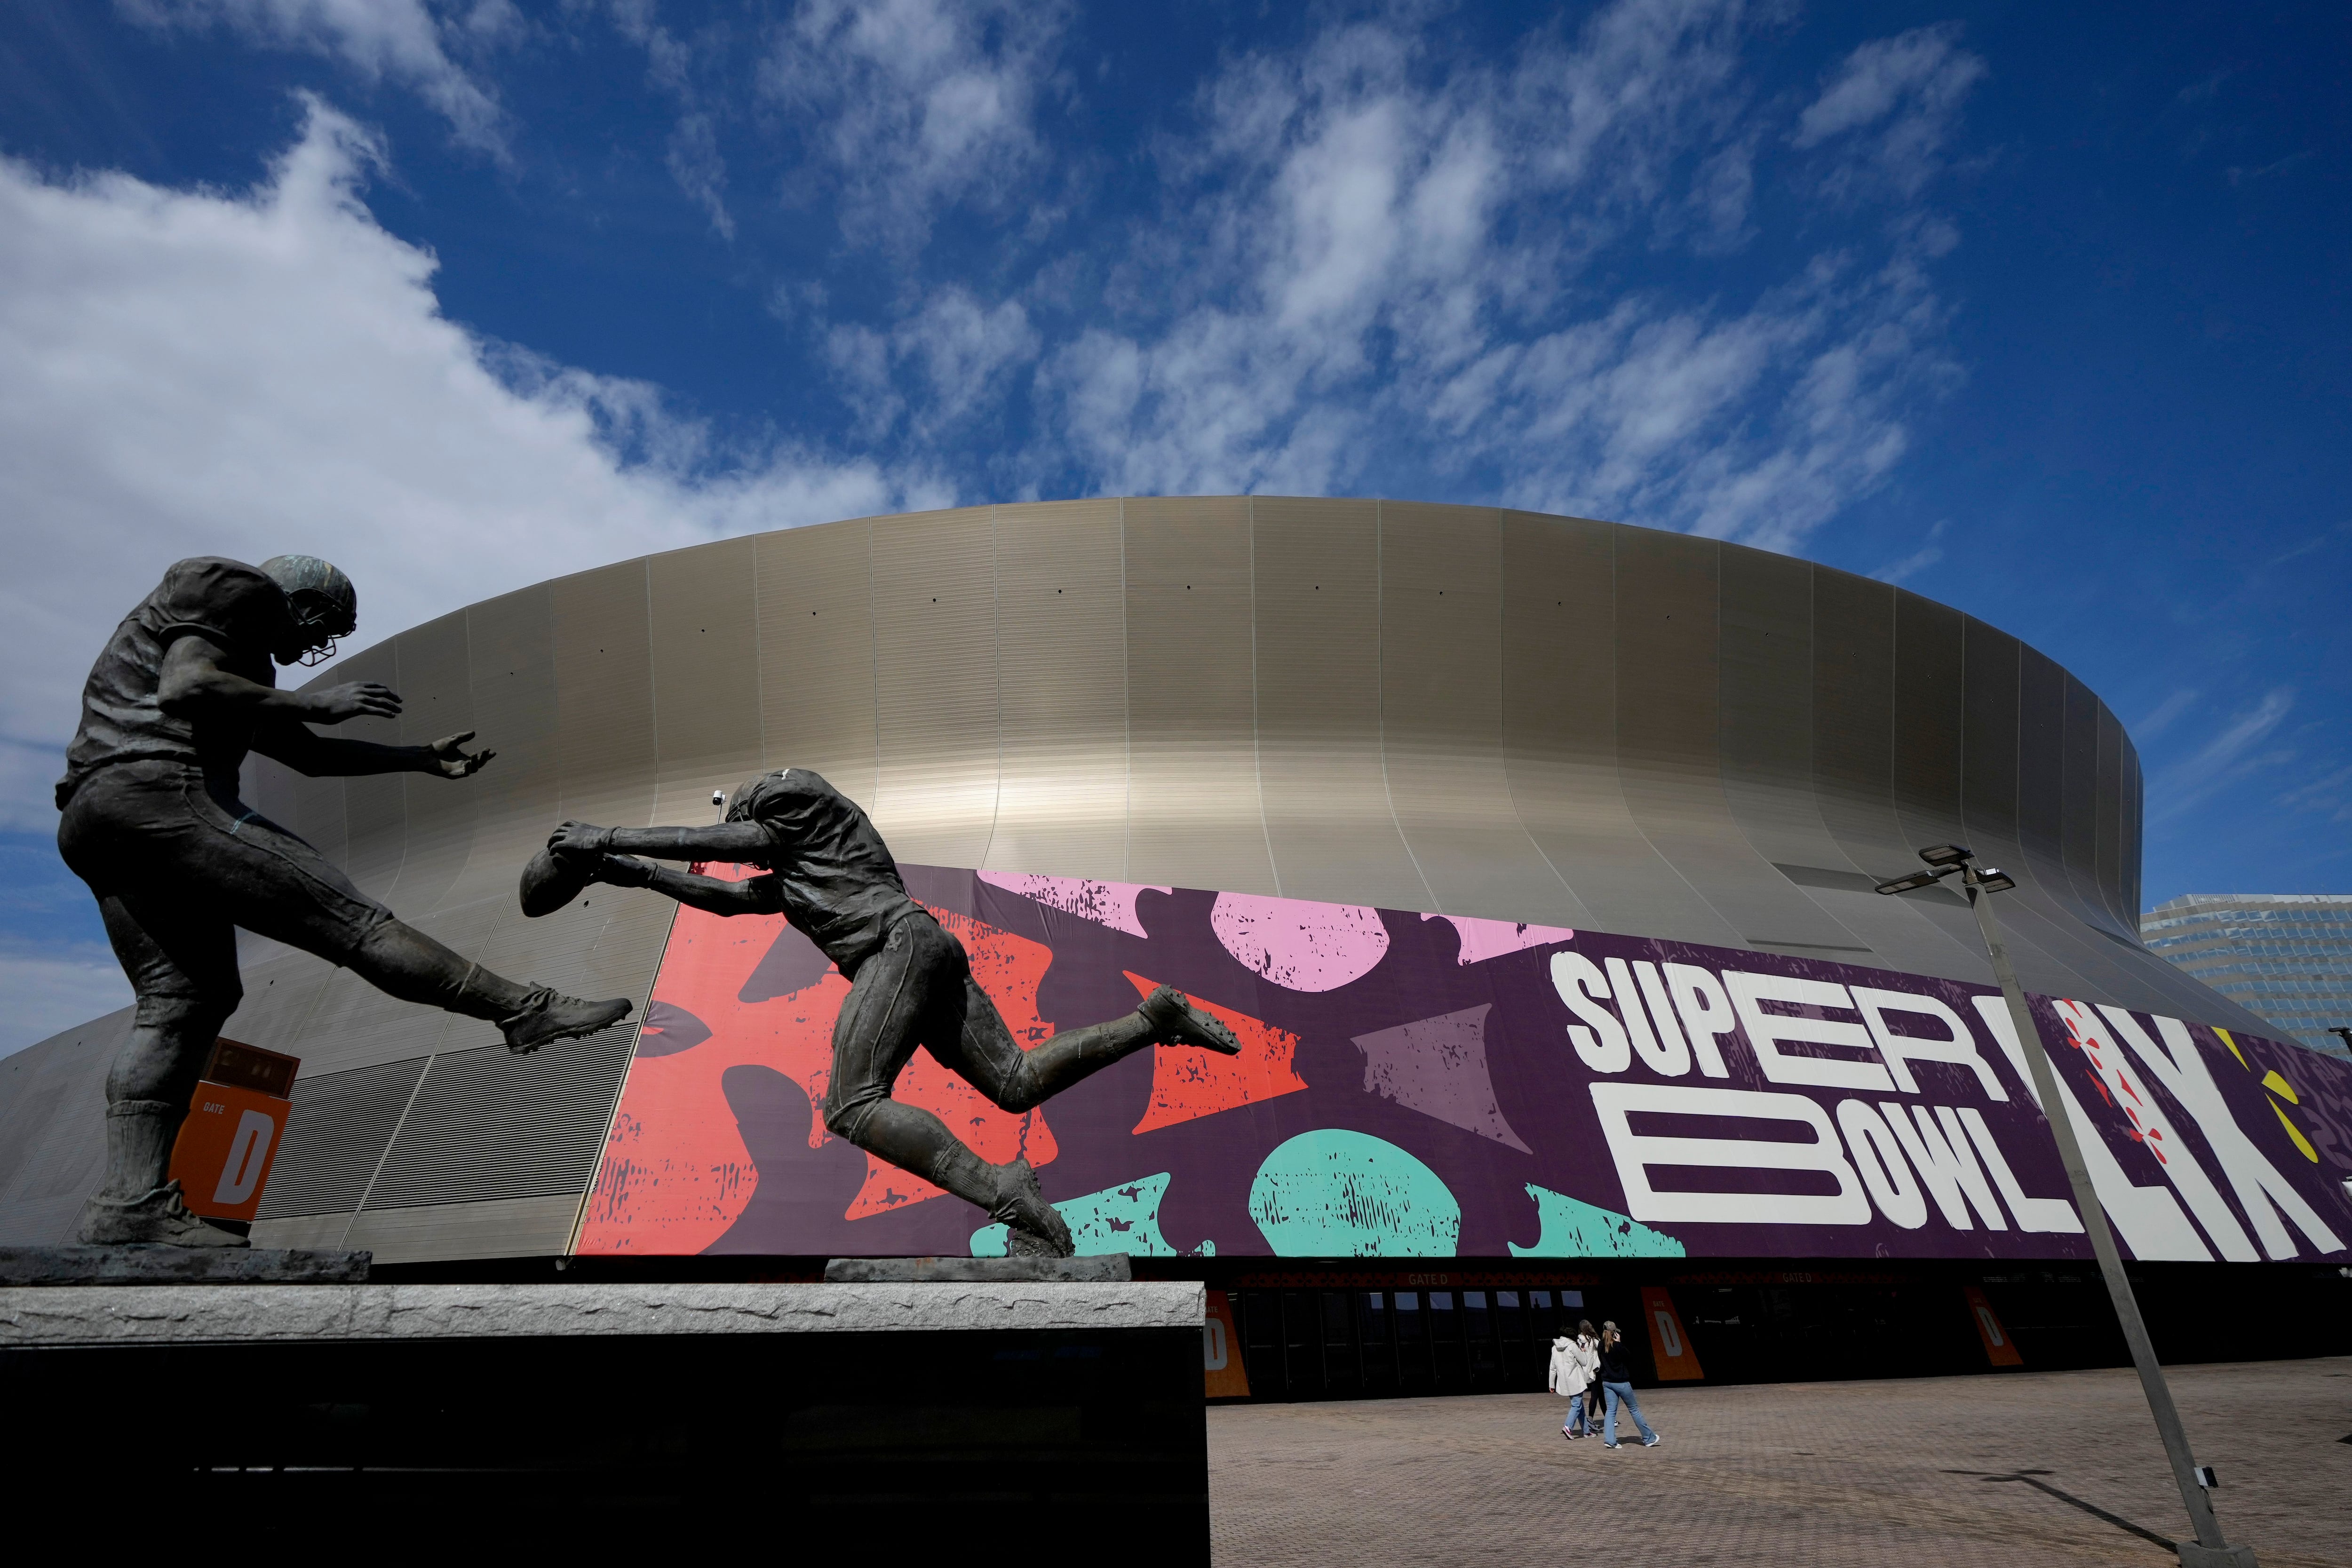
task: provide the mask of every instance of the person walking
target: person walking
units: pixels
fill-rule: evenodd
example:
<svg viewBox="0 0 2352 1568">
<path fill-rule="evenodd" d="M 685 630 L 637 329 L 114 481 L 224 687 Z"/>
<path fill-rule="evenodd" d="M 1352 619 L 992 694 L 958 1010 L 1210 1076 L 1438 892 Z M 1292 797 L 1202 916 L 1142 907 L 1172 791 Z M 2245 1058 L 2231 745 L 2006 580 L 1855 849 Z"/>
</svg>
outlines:
<svg viewBox="0 0 2352 1568">
<path fill-rule="evenodd" d="M 1563 1437 L 1573 1440 L 1584 1435 L 1584 1401 L 1591 1381 L 1591 1368 L 1581 1342 L 1563 1332 L 1552 1343 L 1548 1386 L 1555 1393 L 1571 1401 L 1562 1428 Z"/>
<path fill-rule="evenodd" d="M 1633 1423 L 1643 1436 L 1644 1447 L 1657 1447 L 1663 1438 L 1647 1425 L 1631 1384 L 1632 1369 L 1622 1333 L 1612 1320 L 1603 1321 L 1599 1347 L 1598 1373 L 1607 1406 L 1603 1435 L 1604 1447 L 1612 1450 L 1620 1446 L 1616 1436 L 1617 1414 L 1621 1403 L 1630 1411 Z"/>
<path fill-rule="evenodd" d="M 1599 1338 L 1590 1320 L 1580 1320 L 1577 1333 L 1572 1343 L 1572 1354 L 1580 1370 L 1580 1387 L 1570 1409 L 1571 1436 L 1590 1435 L 1598 1428 L 1595 1407 L 1601 1396 L 1597 1388 L 1599 1359 Z"/>
</svg>

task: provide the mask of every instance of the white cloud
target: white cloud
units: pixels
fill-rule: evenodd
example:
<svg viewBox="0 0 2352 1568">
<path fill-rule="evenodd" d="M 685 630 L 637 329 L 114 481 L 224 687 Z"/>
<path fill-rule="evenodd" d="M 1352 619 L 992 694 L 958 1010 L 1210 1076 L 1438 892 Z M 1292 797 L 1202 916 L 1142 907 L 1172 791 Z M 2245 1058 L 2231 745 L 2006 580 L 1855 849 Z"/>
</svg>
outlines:
<svg viewBox="0 0 2352 1568">
<path fill-rule="evenodd" d="M 1296 54 L 1235 59 L 1202 93 L 1198 140 L 1172 145 L 1166 161 L 1180 199 L 1170 220 L 1136 247 L 1118 321 L 1092 321 L 1046 353 L 1036 386 L 1073 463 L 1107 490 L 1324 489 L 1361 481 L 1381 455 L 1406 444 L 1441 471 L 1480 471 L 1508 503 L 1673 526 L 1788 549 L 1882 478 L 1907 447 L 1906 411 L 1954 376 L 1941 349 L 1943 315 L 1924 268 L 1955 236 L 1897 193 L 1879 256 L 1828 249 L 1740 303 L 1617 282 L 1625 247 L 1719 255 L 1748 238 L 1757 150 L 1776 110 L 1753 107 L 1743 79 L 1748 15 L 1732 0 L 1620 0 L 1571 36 L 1545 30 L 1523 41 L 1508 70 L 1433 58 L 1429 38 L 1378 22 L 1333 26 Z M 1883 82 L 1882 100 L 1848 89 L 1798 140 L 1881 123 L 1879 142 L 1915 162 L 1945 136 L 1979 65 L 1933 29 L 1856 56 L 1843 77 Z"/>
<path fill-rule="evenodd" d="M 6 1006 L 0 1010 L 0 1058 L 124 1006 L 132 1001 L 131 987 L 105 943 L 47 944 L 37 946 L 0 940 L 0 996 L 6 997 Z"/>
<path fill-rule="evenodd" d="M 2352 766 L 2336 768 L 2287 792 L 2280 797 L 2280 804 L 2294 809 L 2319 813 L 2334 823 L 2352 823 Z"/>
<path fill-rule="evenodd" d="M 521 33 L 524 24 L 509 0 L 479 0 L 469 7 L 446 6 L 442 16 L 422 0 L 117 0 L 124 14 L 159 29 L 226 26 L 257 43 L 335 58 L 371 81 L 387 78 L 419 93 L 446 119 L 458 141 L 504 157 L 503 114 L 491 89 L 452 58 L 449 50 L 494 47 Z"/>
<path fill-rule="evenodd" d="M 657 22 L 655 0 L 612 0 L 611 14 L 616 31 L 646 52 L 651 82 L 675 98 L 682 110 L 668 140 L 666 164 L 681 191 L 708 216 L 714 231 L 728 241 L 735 238 L 735 222 L 726 205 L 727 166 L 719 150 L 716 121 L 695 81 L 696 47 Z M 705 41 L 724 58 L 727 43 L 725 27 L 712 27 Z"/>
<path fill-rule="evenodd" d="M 1844 155 L 1823 182 L 1832 195 L 1847 194 L 1874 175 L 1904 196 L 1916 195 L 1940 169 L 1942 149 L 1955 126 L 1962 100 L 1987 69 L 1981 58 L 1959 47 L 1957 24 L 1939 24 L 1860 46 L 1847 57 L 1817 100 L 1804 110 L 1790 142 L 1801 150 L 1838 144 Z"/>
<path fill-rule="evenodd" d="M 2201 694 L 2198 688 L 2180 688 L 2170 693 L 2141 721 L 2131 727 L 2130 735 L 2136 743 L 2144 745 L 2165 731 L 2192 707 Z"/>
<path fill-rule="evenodd" d="M 2194 753 L 2157 771 L 2147 783 L 2148 819 L 2152 826 L 2177 820 L 2249 775 L 2292 762 L 2295 752 L 2285 749 L 2257 750 L 2276 730 L 2294 707 L 2294 690 L 2280 687 L 2266 693 L 2256 704 L 2235 716 Z"/>
<path fill-rule="evenodd" d="M 1945 552 L 1937 542 L 1946 531 L 1947 522 L 1939 520 L 1929 531 L 1927 542 L 1910 554 L 1871 574 L 1874 579 L 1891 584 L 1899 584 L 1920 572 L 1938 563 L 1944 559 Z"/>
<path fill-rule="evenodd" d="M 986 308 L 968 289 L 951 284 L 929 297 L 920 310 L 885 332 L 854 323 L 833 326 L 824 339 L 825 357 L 842 382 L 866 435 L 886 435 L 908 410 L 911 401 L 899 391 L 897 377 L 902 372 L 917 382 L 921 396 L 915 404 L 916 438 L 924 441 L 981 412 L 987 395 L 1002 384 L 1007 371 L 1037 356 L 1040 340 L 1020 301 L 1008 300 Z"/>
<path fill-rule="evenodd" d="M 959 203 L 995 211 L 1015 199 L 1013 192 L 1045 156 L 1033 114 L 1055 65 L 1070 7 L 1062 0 L 802 0 L 776 34 L 762 70 L 763 89 L 809 128 L 804 135 L 842 192 L 842 223 L 850 238 L 903 247 L 921 244 L 940 210 Z"/>
<path fill-rule="evenodd" d="M 733 239 L 736 227 L 725 204 L 726 167 L 719 154 L 710 116 L 700 112 L 684 114 L 671 132 L 666 163 L 682 191 L 708 215 L 714 230 L 725 239 Z"/>
<path fill-rule="evenodd" d="M 733 451 L 703 425 L 668 414 L 656 388 L 567 368 L 474 337 L 441 315 L 432 289 L 435 258 L 379 227 L 356 193 L 381 150 L 350 121 L 314 102 L 305 133 L 251 194 L 169 191 L 116 174 L 58 183 L 0 159 L 0 512 L 12 521 L 13 570 L 0 586 L 14 650 L 0 681 L 0 826 L 44 827 L 58 752 L 74 727 L 80 680 L 107 631 L 178 556 L 215 552 L 251 561 L 288 550 L 318 552 L 344 565 L 361 587 L 363 635 L 369 641 L 484 596 L 589 566 L 732 532 L 953 501 L 946 484 L 788 447 Z"/>
</svg>

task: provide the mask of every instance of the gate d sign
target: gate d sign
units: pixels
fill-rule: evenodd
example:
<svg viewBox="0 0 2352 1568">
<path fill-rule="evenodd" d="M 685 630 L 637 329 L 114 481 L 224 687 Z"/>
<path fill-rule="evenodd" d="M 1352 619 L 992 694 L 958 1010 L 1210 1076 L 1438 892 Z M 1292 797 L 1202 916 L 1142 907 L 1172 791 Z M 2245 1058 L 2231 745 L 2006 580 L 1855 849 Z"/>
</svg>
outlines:
<svg viewBox="0 0 2352 1568">
<path fill-rule="evenodd" d="M 193 1212 L 214 1218 L 250 1221 L 256 1217 L 291 1107 L 289 1100 L 238 1086 L 201 1082 L 173 1152 L 169 1175 L 181 1183 L 184 1202 Z"/>
<path fill-rule="evenodd" d="M 1206 1310 L 1203 1326 L 1204 1394 L 1210 1398 L 1246 1397 L 1250 1392 L 1245 1365 L 1239 1353 L 1230 1299 L 1223 1290 L 1210 1289 L 1205 1292 Z"/>
<path fill-rule="evenodd" d="M 1685 1332 L 1666 1289 L 1644 1287 L 1641 1291 L 1656 1373 L 1661 1381 L 1685 1381 L 1703 1379 L 1704 1373 Z"/>
<path fill-rule="evenodd" d="M 2022 1357 L 2006 1333 L 2003 1326 L 1987 1299 L 1978 1287 L 1963 1287 L 1963 1291 L 1990 1363 L 1995 1366 L 2023 1366 Z"/>
</svg>

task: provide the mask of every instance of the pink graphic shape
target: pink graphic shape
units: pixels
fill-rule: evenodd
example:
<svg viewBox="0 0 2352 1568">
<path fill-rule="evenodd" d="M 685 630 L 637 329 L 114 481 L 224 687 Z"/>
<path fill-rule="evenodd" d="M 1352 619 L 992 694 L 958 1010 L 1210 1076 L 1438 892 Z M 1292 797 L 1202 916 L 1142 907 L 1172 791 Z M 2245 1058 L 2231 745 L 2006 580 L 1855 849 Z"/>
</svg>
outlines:
<svg viewBox="0 0 2352 1568">
<path fill-rule="evenodd" d="M 1461 941 L 1457 964 L 1465 966 L 1527 949 L 1570 941 L 1576 936 L 1573 930 L 1487 919 L 1424 913 L 1423 921 L 1445 920 L 1455 928 Z"/>
<path fill-rule="evenodd" d="M 1212 909 L 1211 925 L 1219 941 L 1234 958 L 1273 984 L 1299 992 L 1334 991 L 1363 976 L 1378 964 L 1388 950 L 1391 939 L 1377 912 L 1367 908 L 1220 892 Z"/>
<path fill-rule="evenodd" d="M 1492 1004 L 1483 1004 L 1468 1009 L 1416 1021 L 1352 1038 L 1366 1058 L 1365 1090 L 1525 1153 L 1532 1151 L 1509 1126 L 1497 1102 L 1486 1059 L 1483 1024 Z"/>
<path fill-rule="evenodd" d="M 1141 891 L 1172 892 L 1171 886 L 1140 885 L 1034 875 L 982 871 L 977 873 L 979 880 L 1097 924 L 1140 937 L 1149 936 L 1137 913 L 1136 903 Z"/>
</svg>

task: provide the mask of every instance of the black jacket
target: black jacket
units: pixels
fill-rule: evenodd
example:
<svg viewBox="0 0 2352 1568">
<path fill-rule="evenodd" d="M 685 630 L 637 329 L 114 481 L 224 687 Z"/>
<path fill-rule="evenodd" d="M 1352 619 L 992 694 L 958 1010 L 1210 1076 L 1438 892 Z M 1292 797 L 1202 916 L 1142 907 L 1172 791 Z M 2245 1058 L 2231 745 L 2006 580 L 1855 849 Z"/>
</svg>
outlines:
<svg viewBox="0 0 2352 1568">
<path fill-rule="evenodd" d="M 1603 1383 L 1631 1383 L 1633 1375 L 1626 1342 L 1621 1338 L 1616 1343 L 1602 1346 L 1600 1351 L 1598 1380 Z"/>
</svg>

